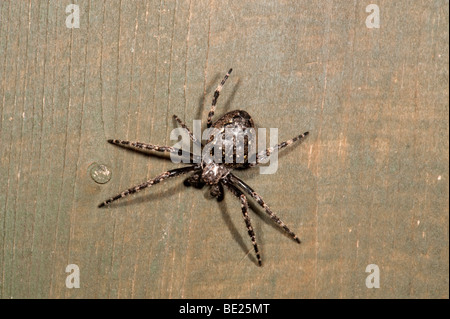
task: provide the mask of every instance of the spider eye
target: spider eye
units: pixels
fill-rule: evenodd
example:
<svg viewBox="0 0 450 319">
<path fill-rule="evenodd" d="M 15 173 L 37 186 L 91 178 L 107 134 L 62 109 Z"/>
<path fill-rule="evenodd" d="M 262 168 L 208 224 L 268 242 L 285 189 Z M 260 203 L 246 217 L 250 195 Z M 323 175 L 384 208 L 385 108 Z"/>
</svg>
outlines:
<svg viewBox="0 0 450 319">
<path fill-rule="evenodd" d="M 178 153 L 179 156 L 182 156 L 182 151 L 180 148 L 177 153 Z"/>
</svg>

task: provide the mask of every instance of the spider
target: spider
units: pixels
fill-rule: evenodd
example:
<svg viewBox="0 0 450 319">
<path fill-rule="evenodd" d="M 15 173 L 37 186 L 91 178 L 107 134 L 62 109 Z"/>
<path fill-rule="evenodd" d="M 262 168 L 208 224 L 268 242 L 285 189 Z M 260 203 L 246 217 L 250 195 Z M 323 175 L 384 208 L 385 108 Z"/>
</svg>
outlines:
<svg viewBox="0 0 450 319">
<path fill-rule="evenodd" d="M 269 157 L 275 150 L 279 150 L 305 138 L 309 132 L 305 132 L 291 139 L 276 145 L 256 154 L 256 163 L 246 162 L 242 163 L 232 162 L 232 163 L 209 161 L 202 160 L 198 164 L 188 163 L 188 166 L 170 170 L 140 184 L 130 188 L 102 202 L 98 207 L 104 207 L 115 201 L 159 183 L 166 179 L 190 173 L 194 173 L 184 180 L 184 185 L 201 189 L 207 184 L 210 188 L 210 194 L 220 202 L 224 197 L 224 187 L 239 199 L 243 216 L 257 259 L 258 265 L 262 266 L 261 256 L 248 212 L 248 195 L 252 198 L 261 206 L 271 219 L 289 235 L 295 242 L 300 243 L 299 239 L 277 215 L 270 209 L 261 196 L 252 189 L 248 184 L 232 173 L 232 169 L 245 169 L 260 164 L 263 159 Z M 215 128 L 223 132 L 227 127 L 254 128 L 253 118 L 245 111 L 239 110 L 230 111 L 214 122 L 212 120 L 220 93 L 232 70 L 231 68 L 215 90 L 207 120 L 207 128 Z M 110 139 L 108 142 L 115 145 L 138 150 L 145 150 L 176 153 L 181 150 L 168 146 L 159 146 L 151 144 L 114 139 Z M 173 119 L 186 131 L 193 142 L 204 147 L 196 138 L 185 124 L 178 116 L 173 115 Z M 192 161 L 193 154 L 189 152 Z"/>
</svg>

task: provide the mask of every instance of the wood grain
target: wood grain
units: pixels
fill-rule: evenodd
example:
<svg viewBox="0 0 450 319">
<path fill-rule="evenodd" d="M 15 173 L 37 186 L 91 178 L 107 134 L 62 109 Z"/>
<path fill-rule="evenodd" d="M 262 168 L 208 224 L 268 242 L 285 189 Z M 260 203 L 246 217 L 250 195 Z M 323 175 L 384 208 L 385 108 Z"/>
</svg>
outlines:
<svg viewBox="0 0 450 319">
<path fill-rule="evenodd" d="M 66 28 L 66 7 L 70 1 L 0 1 L 0 298 L 449 298 L 449 144 L 449 89 L 449 1 L 376 1 L 380 9 L 380 28 L 366 28 L 367 1 L 141 1 L 73 1 L 80 7 L 80 28 Z M 278 128 L 280 142 L 310 130 L 307 141 L 280 153 L 278 172 L 272 175 L 260 175 L 258 169 L 236 173 L 250 184 L 302 240 L 301 246 L 282 234 L 253 202 L 250 214 L 265 265 L 258 269 L 237 199 L 229 194 L 221 204 L 209 198 L 208 191 L 183 187 L 182 179 L 170 180 L 103 210 L 96 206 L 110 196 L 177 166 L 164 158 L 127 151 L 106 143 L 107 138 L 126 139 L 171 146 L 170 132 L 175 126 L 171 114 L 176 114 L 191 126 L 194 119 L 205 120 L 214 89 L 230 66 L 234 70 L 218 101 L 217 116 L 234 109 L 247 110 L 259 127 Z M 103 163 L 113 172 L 111 181 L 98 185 L 88 174 L 92 163 Z M 67 264 L 77 264 L 80 269 L 80 289 L 67 289 L 65 284 Z M 369 263 L 380 267 L 380 288 L 367 289 L 365 282 Z"/>
</svg>

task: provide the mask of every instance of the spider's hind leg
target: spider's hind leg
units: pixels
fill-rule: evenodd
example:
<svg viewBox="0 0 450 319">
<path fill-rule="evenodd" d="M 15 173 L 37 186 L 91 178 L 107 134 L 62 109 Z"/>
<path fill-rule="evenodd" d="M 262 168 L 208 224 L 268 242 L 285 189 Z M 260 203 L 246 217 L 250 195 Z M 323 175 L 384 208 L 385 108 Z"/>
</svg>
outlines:
<svg viewBox="0 0 450 319">
<path fill-rule="evenodd" d="M 152 179 L 140 184 L 123 191 L 115 196 L 108 199 L 98 205 L 99 208 L 106 206 L 115 201 L 142 190 L 143 189 L 147 188 L 159 183 L 164 180 L 168 178 L 179 176 L 186 173 L 193 171 L 200 167 L 194 165 L 192 166 L 184 167 L 171 170 L 163 173 Z"/>
<path fill-rule="evenodd" d="M 247 228 L 248 234 L 250 237 L 252 242 L 259 266 L 262 266 L 262 263 L 261 258 L 256 240 L 255 234 L 252 226 L 250 218 L 248 215 L 248 202 L 247 198 L 242 191 L 241 191 L 236 187 L 232 184 L 227 182 L 225 185 L 236 197 L 238 197 L 241 203 L 241 208 L 244 220 Z"/>
<path fill-rule="evenodd" d="M 272 211 L 267 204 L 263 201 L 262 197 L 258 194 L 248 185 L 238 177 L 230 173 L 229 175 L 229 179 L 232 184 L 240 187 L 252 197 L 262 207 L 272 220 L 288 234 L 295 241 L 300 244 L 301 242 L 294 232 L 292 232 L 284 222 L 274 213 Z"/>
</svg>

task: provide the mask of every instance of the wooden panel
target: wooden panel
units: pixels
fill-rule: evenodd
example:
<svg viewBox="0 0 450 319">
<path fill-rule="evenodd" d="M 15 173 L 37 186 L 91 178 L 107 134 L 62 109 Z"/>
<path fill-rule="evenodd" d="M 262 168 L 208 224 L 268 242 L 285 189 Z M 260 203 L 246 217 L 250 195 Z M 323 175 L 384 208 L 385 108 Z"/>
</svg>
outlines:
<svg viewBox="0 0 450 319">
<path fill-rule="evenodd" d="M 66 27 L 68 1 L 27 1 L 0 1 L 0 298 L 449 298 L 449 183 L 448 120 L 449 20 L 448 1 L 376 1 L 380 11 L 380 29 L 366 26 L 368 1 L 150 1 L 74 1 L 80 11 L 80 28 Z M 175 125 L 170 116 L 177 114 L 191 126 L 194 119 L 206 118 L 215 87 L 229 67 L 235 68 L 218 101 L 217 116 L 234 109 L 249 111 L 258 127 L 277 128 L 280 141 L 310 130 L 307 141 L 280 153 L 278 171 L 271 175 L 262 175 L 257 168 L 236 173 L 254 187 L 271 207 L 303 240 L 300 246 L 285 236 L 254 202 L 250 213 L 265 266 L 258 268 L 242 217 L 239 202 L 229 192 L 221 204 L 210 198 L 208 191 L 183 187 L 182 178 L 170 180 L 103 210 L 96 207 L 104 199 L 177 165 L 164 158 L 131 152 L 106 143 L 108 137 L 171 145 L 170 134 Z M 105 185 L 94 182 L 89 171 L 93 163 L 106 164 L 113 176 Z M 80 289 L 67 289 L 65 269 L 71 263 L 80 268 Z M 380 270 L 380 288 L 366 288 L 367 265 L 376 263 Z"/>
</svg>

